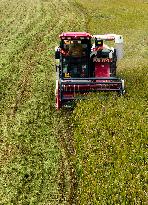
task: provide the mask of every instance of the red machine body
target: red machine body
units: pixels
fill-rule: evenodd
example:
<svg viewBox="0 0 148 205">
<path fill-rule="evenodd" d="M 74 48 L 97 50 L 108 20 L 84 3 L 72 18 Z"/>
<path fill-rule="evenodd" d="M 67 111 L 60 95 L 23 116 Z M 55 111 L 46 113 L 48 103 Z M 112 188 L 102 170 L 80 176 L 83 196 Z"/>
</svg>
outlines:
<svg viewBox="0 0 148 205">
<path fill-rule="evenodd" d="M 108 63 L 97 63 L 99 62 L 95 63 L 95 77 L 110 77 L 110 67 Z"/>
</svg>

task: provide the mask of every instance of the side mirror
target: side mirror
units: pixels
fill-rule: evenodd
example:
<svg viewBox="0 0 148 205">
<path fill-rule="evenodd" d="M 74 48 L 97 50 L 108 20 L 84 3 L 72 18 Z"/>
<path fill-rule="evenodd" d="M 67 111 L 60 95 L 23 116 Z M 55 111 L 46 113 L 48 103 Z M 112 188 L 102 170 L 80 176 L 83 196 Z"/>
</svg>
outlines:
<svg viewBox="0 0 148 205">
<path fill-rule="evenodd" d="M 55 59 L 60 59 L 60 51 L 58 50 L 56 51 L 55 52 Z"/>
</svg>

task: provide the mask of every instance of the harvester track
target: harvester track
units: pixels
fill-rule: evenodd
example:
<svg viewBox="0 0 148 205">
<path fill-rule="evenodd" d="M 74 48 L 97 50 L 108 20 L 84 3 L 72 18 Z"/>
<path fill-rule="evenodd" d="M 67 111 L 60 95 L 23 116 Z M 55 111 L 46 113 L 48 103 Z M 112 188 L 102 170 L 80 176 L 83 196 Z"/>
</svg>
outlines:
<svg viewBox="0 0 148 205">
<path fill-rule="evenodd" d="M 71 126 L 69 117 L 70 113 L 65 113 L 63 110 L 62 113 L 64 117 L 62 117 L 62 114 L 58 119 L 58 120 L 61 121 L 56 124 L 58 125 L 57 130 L 57 135 L 61 151 L 60 169 L 59 172 L 60 173 L 59 178 L 59 186 L 60 198 L 59 203 L 65 203 L 69 205 L 76 204 L 77 204 L 77 199 L 76 201 L 77 195 L 77 190 L 78 182 L 75 167 L 75 157 L 76 153 L 74 141 L 72 137 L 73 136 L 72 131 L 72 124 Z M 62 128 L 61 130 L 61 126 L 63 126 L 65 126 Z M 60 123 L 60 122 L 62 121 L 62 123 Z M 60 126 L 59 126 L 60 124 L 62 125 Z"/>
<path fill-rule="evenodd" d="M 83 4 L 76 0 L 74 0 L 72 4 L 73 4 L 73 7 L 77 10 L 77 14 L 78 12 L 82 17 L 83 15 L 83 19 L 85 19 L 85 24 L 84 25 L 86 33 L 87 31 L 88 33 L 90 29 L 88 28 L 91 26 L 89 26 L 91 18 L 90 12 L 91 14 L 91 12 L 83 6 Z"/>
</svg>

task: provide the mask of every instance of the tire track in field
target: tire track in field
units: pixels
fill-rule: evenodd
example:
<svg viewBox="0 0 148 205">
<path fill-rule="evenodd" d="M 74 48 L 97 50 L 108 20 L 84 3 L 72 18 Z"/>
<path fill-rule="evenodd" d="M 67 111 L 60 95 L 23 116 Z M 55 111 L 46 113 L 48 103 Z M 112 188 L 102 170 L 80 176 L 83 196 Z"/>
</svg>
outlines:
<svg viewBox="0 0 148 205">
<path fill-rule="evenodd" d="M 81 2 L 77 0 L 74 0 L 73 3 L 72 2 L 74 8 L 76 9 L 77 13 L 79 13 L 82 17 L 83 15 L 84 23 L 85 21 L 84 26 L 86 32 L 90 32 L 89 24 L 91 19 L 90 11 L 85 8 Z"/>
<path fill-rule="evenodd" d="M 36 51 L 31 54 L 30 52 L 23 58 L 26 58 L 26 64 L 22 72 L 22 74 L 18 83 L 16 96 L 13 103 L 12 102 L 10 114 L 13 116 L 15 116 L 16 113 L 19 108 L 25 101 L 25 100 L 29 98 L 31 93 L 31 78 L 35 70 L 35 66 L 37 66 L 37 63 L 34 57 L 37 53 L 38 52 L 40 52 L 44 50 L 44 46 L 41 41 L 40 43 L 37 43 L 37 46 L 32 49 Z"/>
<path fill-rule="evenodd" d="M 60 197 L 59 202 L 60 204 L 65 203 L 69 205 L 76 204 L 77 198 L 77 189 L 78 183 L 76 171 L 75 166 L 75 161 L 76 153 L 75 146 L 73 138 L 73 134 L 72 132 L 73 128 L 71 124 L 71 120 L 70 118 L 71 112 L 67 110 L 65 111 L 63 110 L 57 113 L 56 112 L 55 118 L 56 134 L 58 139 L 61 151 L 60 168 L 59 181 L 59 185 Z"/>
<path fill-rule="evenodd" d="M 33 58 L 36 56 L 47 48 L 47 44 L 46 46 L 42 41 L 44 36 L 45 36 L 43 32 L 43 35 L 38 34 L 34 37 L 37 39 L 33 42 L 33 45 L 29 45 L 26 49 L 26 53 L 28 53 L 22 57 L 26 59 L 22 61 L 26 64 L 22 72 L 22 74 L 19 81 L 18 82 L 16 97 L 15 96 L 13 103 L 12 101 L 11 109 L 8 113 L 9 116 L 15 116 L 16 113 L 19 108 L 30 95 L 31 91 L 30 92 L 31 86 L 31 76 L 32 76 L 36 66 L 37 66 L 37 59 Z M 51 25 L 49 25 L 50 29 L 50 31 L 48 32 L 48 36 L 49 34 L 51 38 L 55 38 L 56 33 L 58 33 L 58 31 L 62 25 L 65 20 L 64 15 L 57 24 L 55 29 L 55 19 L 53 19 L 53 21 Z M 54 56 L 49 55 L 49 58 Z M 52 45 L 51 43 L 50 48 Z M 53 5 L 54 7 L 54 2 Z"/>
</svg>

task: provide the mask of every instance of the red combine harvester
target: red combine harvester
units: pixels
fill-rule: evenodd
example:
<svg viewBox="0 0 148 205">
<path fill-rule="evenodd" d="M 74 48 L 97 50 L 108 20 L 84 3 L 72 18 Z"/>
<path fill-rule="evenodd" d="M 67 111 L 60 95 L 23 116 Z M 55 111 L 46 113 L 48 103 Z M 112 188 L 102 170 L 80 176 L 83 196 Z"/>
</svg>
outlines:
<svg viewBox="0 0 148 205">
<path fill-rule="evenodd" d="M 122 58 L 122 54 L 123 36 L 114 34 L 94 35 L 93 36 L 86 32 L 67 32 L 60 35 L 60 46 L 55 48 L 56 70 L 57 77 L 56 78 L 56 87 L 55 91 L 56 101 L 56 109 L 58 110 L 62 107 L 67 105 L 73 100 L 84 97 L 87 93 L 99 91 L 115 91 L 123 95 L 125 91 L 124 88 L 124 81 L 116 76 L 116 61 Z M 107 41 L 114 41 L 115 45 L 115 48 L 109 47 L 103 42 Z"/>
</svg>

